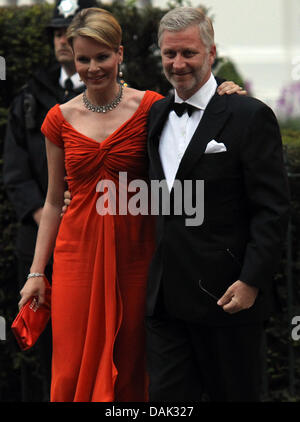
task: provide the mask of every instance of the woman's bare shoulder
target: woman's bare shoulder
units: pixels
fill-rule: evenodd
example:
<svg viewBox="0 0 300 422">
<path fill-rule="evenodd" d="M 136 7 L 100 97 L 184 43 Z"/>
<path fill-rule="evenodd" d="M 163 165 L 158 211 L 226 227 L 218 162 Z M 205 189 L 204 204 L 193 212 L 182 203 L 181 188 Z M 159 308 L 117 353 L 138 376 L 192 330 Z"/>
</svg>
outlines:
<svg viewBox="0 0 300 422">
<path fill-rule="evenodd" d="M 66 120 L 68 120 L 68 118 L 76 112 L 80 111 L 80 107 L 82 104 L 82 94 L 81 94 L 77 96 L 65 103 L 60 105 L 60 108 L 62 113 Z"/>
<path fill-rule="evenodd" d="M 124 91 L 124 92 L 126 99 L 127 104 L 129 104 L 136 108 L 139 106 L 145 94 L 145 91 L 138 90 L 133 88 L 126 87 Z"/>
</svg>

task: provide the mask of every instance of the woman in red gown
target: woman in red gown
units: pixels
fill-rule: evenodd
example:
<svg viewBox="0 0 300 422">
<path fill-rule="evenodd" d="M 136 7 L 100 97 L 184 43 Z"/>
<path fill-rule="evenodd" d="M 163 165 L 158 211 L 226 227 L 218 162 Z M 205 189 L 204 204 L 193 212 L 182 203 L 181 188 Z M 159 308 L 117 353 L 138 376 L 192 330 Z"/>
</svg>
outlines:
<svg viewBox="0 0 300 422">
<path fill-rule="evenodd" d="M 39 304 L 43 303 L 44 289 L 44 269 L 54 249 L 54 263 L 52 283 L 53 360 L 52 367 L 51 401 L 82 402 L 147 401 L 147 380 L 145 364 L 144 313 L 146 283 L 148 267 L 154 248 L 154 231 L 153 216 L 119 212 L 119 205 L 124 209 L 134 192 L 124 195 L 131 180 L 147 180 L 146 139 L 146 125 L 147 115 L 152 103 L 161 98 L 159 94 L 149 91 L 143 92 L 121 85 L 117 82 L 118 70 L 123 58 L 123 49 L 121 45 L 121 28 L 113 16 L 103 9 L 90 8 L 81 11 L 74 19 L 68 31 L 68 38 L 72 47 L 77 71 L 87 88 L 85 92 L 62 106 L 56 105 L 49 112 L 42 127 L 46 142 L 49 176 L 48 192 L 39 229 L 35 254 L 31 269 L 31 275 L 21 292 L 20 308 L 33 296 L 38 296 Z M 72 202 L 61 220 L 61 212 L 65 187 L 65 175 L 72 195 Z M 102 182 L 114 184 L 112 201 L 100 201 L 104 194 L 100 186 Z M 119 185 L 120 172 L 127 175 L 125 186 Z"/>
<path fill-rule="evenodd" d="M 150 91 L 143 92 L 121 85 L 117 82 L 118 68 L 123 58 L 123 50 L 121 46 L 121 28 L 111 14 L 104 10 L 91 8 L 82 11 L 69 28 L 69 38 L 73 48 L 77 71 L 86 85 L 85 102 L 82 95 L 61 106 L 57 105 L 50 110 L 42 126 L 46 139 L 49 174 L 48 194 L 39 231 L 35 256 L 31 269 L 31 273 L 42 273 L 55 244 L 52 293 L 53 356 L 51 394 L 51 401 L 104 401 L 147 401 L 143 319 L 147 272 L 154 245 L 152 217 L 144 215 L 123 215 L 108 213 L 102 216 L 99 199 L 103 193 L 99 191 L 99 181 L 112 181 L 116 189 L 116 205 L 118 211 L 119 172 L 126 172 L 127 184 L 133 179 L 147 179 L 146 142 L 146 121 L 148 112 L 153 102 L 162 97 L 158 94 Z M 31 277 L 22 290 L 22 305 L 31 295 L 38 294 L 42 303 L 43 277 Z M 60 215 L 65 187 L 65 172 L 72 197 L 72 202 L 61 221 Z M 94 112 L 88 104 L 101 106 L 115 102 L 111 110 Z"/>
</svg>

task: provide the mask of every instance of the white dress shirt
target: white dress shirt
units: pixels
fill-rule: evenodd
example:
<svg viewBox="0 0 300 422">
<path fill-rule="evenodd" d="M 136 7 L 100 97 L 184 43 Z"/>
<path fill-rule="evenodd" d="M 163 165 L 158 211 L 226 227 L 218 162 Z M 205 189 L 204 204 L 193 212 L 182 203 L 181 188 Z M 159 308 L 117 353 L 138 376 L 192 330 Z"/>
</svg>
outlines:
<svg viewBox="0 0 300 422">
<path fill-rule="evenodd" d="M 60 84 L 62 88 L 65 88 L 65 83 L 68 78 L 72 79 L 71 80 L 75 89 L 82 87 L 84 84 L 80 79 L 78 73 L 73 74 L 71 77 L 69 77 L 64 68 L 62 66 L 59 80 L 59 84 Z"/>
<path fill-rule="evenodd" d="M 171 111 L 161 134 L 159 146 L 159 153 L 167 184 L 170 191 L 171 191 L 179 165 L 187 147 L 195 131 L 199 124 L 205 109 L 210 100 L 215 93 L 217 87 L 217 83 L 212 73 L 209 79 L 192 97 L 185 101 L 185 102 L 197 107 L 199 110 L 194 111 L 190 117 L 186 111 L 181 117 L 178 117 L 174 110 Z M 179 103 L 183 102 L 175 90 L 175 97 L 174 101 Z"/>
</svg>

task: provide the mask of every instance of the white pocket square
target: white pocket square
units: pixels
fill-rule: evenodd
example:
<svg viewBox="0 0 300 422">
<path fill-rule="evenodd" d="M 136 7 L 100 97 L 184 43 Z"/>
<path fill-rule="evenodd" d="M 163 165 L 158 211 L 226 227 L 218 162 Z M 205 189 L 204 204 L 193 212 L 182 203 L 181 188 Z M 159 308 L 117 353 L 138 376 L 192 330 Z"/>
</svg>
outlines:
<svg viewBox="0 0 300 422">
<path fill-rule="evenodd" d="M 225 152 L 227 151 L 226 147 L 223 143 L 219 143 L 214 140 L 211 140 L 207 145 L 207 146 L 204 153 L 207 154 L 216 153 Z"/>
</svg>

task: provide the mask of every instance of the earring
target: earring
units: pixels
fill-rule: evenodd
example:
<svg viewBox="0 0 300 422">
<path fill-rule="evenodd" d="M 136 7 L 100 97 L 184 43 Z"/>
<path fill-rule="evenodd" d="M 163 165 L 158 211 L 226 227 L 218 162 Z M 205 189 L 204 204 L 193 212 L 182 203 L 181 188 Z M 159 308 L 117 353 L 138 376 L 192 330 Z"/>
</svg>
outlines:
<svg viewBox="0 0 300 422">
<path fill-rule="evenodd" d="M 118 66 L 118 76 L 119 82 L 121 85 L 126 87 L 127 86 L 129 85 L 123 80 L 123 73 L 121 69 L 121 62 Z"/>
<path fill-rule="evenodd" d="M 121 64 L 119 64 L 118 67 L 118 74 L 120 79 L 124 78 L 123 77 L 123 73 L 121 69 Z"/>
</svg>

